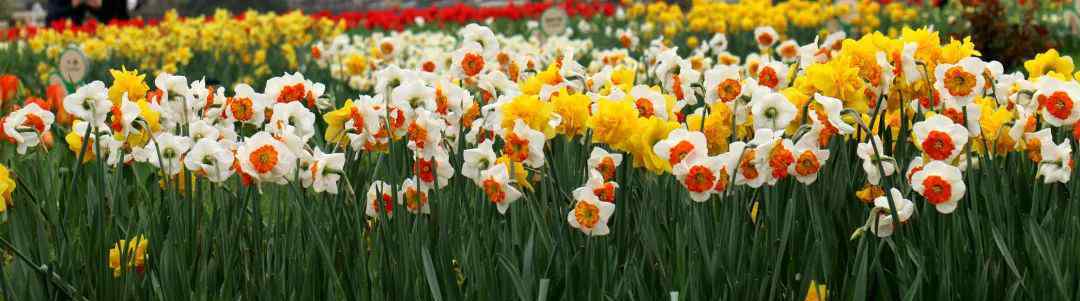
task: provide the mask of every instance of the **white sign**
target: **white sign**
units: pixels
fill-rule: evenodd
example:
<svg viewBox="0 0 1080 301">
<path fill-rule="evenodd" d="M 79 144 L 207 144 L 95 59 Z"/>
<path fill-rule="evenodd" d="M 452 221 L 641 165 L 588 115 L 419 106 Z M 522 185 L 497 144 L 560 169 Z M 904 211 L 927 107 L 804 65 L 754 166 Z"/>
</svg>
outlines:
<svg viewBox="0 0 1080 301">
<path fill-rule="evenodd" d="M 84 79 L 88 72 L 90 63 L 88 58 L 80 49 L 72 47 L 61 53 L 58 66 L 59 66 L 60 75 L 68 82 L 73 83 L 79 83 Z"/>
<path fill-rule="evenodd" d="M 544 11 L 544 12 L 541 16 L 540 25 L 545 34 L 549 36 L 557 35 L 565 33 L 569 23 L 566 11 L 557 6 L 553 6 Z"/>
</svg>

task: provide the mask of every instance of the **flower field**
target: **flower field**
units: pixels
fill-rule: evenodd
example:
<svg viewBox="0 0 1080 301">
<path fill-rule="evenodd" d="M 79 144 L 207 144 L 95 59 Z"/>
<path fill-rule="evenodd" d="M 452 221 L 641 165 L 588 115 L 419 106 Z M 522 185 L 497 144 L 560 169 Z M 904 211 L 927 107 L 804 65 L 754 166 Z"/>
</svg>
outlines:
<svg viewBox="0 0 1080 301">
<path fill-rule="evenodd" d="M 737 3 L 694 1 L 689 9 L 661 3 L 564 2 L 302 14 L 217 11 L 213 16 L 184 16 L 174 11 L 160 19 L 108 24 L 59 24 L 11 29 L 0 49 L 0 300 L 729 300 L 1072 300 L 1080 298 L 1080 183 L 1074 180 L 1080 128 L 1080 74 L 1071 57 L 1079 53 L 1077 9 L 1065 3 L 1048 1 L 927 4 L 745 0 Z"/>
</svg>

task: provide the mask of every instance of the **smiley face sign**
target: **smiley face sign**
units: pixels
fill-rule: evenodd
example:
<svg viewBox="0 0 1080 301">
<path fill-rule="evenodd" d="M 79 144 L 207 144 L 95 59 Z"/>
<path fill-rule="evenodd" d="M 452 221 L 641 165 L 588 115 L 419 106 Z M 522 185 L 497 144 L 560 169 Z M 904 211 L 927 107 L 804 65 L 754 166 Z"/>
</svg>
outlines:
<svg viewBox="0 0 1080 301">
<path fill-rule="evenodd" d="M 565 32 L 568 25 L 568 16 L 565 10 L 557 6 L 553 6 L 544 11 L 544 12 L 541 16 L 540 23 L 542 29 L 546 35 L 551 36 L 561 34 Z"/>
<path fill-rule="evenodd" d="M 89 67 L 89 61 L 85 54 L 80 49 L 74 48 L 69 48 L 60 54 L 58 68 L 63 79 L 72 83 L 77 83 L 82 81 L 88 73 Z"/>
</svg>

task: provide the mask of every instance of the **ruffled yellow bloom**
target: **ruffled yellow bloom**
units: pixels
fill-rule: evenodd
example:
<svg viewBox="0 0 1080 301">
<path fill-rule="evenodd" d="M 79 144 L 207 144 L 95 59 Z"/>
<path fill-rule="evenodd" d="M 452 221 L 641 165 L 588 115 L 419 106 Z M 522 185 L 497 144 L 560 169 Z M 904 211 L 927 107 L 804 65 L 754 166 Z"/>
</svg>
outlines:
<svg viewBox="0 0 1080 301">
<path fill-rule="evenodd" d="M 357 75 L 361 75 L 366 69 L 367 65 L 367 61 L 366 57 L 358 53 L 355 53 L 348 56 L 345 60 L 344 65 L 346 73 L 353 76 Z"/>
<path fill-rule="evenodd" d="M 549 102 L 541 101 L 537 95 L 524 94 L 518 96 L 511 101 L 502 106 L 502 117 L 501 124 L 504 129 L 512 129 L 516 120 L 520 119 L 531 128 L 544 133 L 547 139 L 553 138 L 556 132 L 551 123 L 554 111 L 554 106 Z"/>
<path fill-rule="evenodd" d="M 353 103 L 351 99 L 345 101 L 342 107 L 324 114 L 323 119 L 327 125 L 324 135 L 325 141 L 332 143 L 338 143 L 339 145 L 343 145 L 348 142 L 348 138 L 344 133 L 344 124 L 351 119 L 353 108 Z"/>
<path fill-rule="evenodd" d="M 513 161 L 510 157 L 503 155 L 496 160 L 496 164 L 505 164 L 510 175 L 518 186 L 531 191 L 533 188 L 530 182 L 529 174 L 522 163 Z"/>
<path fill-rule="evenodd" d="M 901 40 L 904 44 L 909 43 L 917 43 L 917 49 L 914 57 L 918 61 L 926 62 L 931 67 L 935 66 L 941 55 L 940 38 L 938 32 L 929 29 L 925 27 L 916 30 L 905 27 L 902 31 L 901 36 Z M 928 69 L 932 71 L 933 67 Z"/>
<path fill-rule="evenodd" d="M 1074 70 L 1074 64 L 1072 58 L 1068 56 L 1061 56 L 1056 49 L 1051 49 L 1043 53 L 1037 54 L 1035 58 L 1024 62 L 1024 66 L 1029 74 L 1029 78 L 1033 80 L 1050 72 L 1054 72 L 1065 75 L 1072 74 Z"/>
<path fill-rule="evenodd" d="M 622 147 L 627 144 L 627 139 L 633 134 L 638 116 L 638 112 L 632 103 L 627 101 L 620 101 L 614 100 L 602 99 L 597 102 L 597 109 L 587 122 L 588 127 L 593 130 L 592 138 L 595 143 L 603 143 L 622 150 L 629 150 Z"/>
<path fill-rule="evenodd" d="M 634 159 L 633 167 L 642 167 L 656 174 L 661 174 L 665 172 L 670 172 L 672 167 L 667 159 L 659 157 L 653 150 L 653 146 L 658 142 L 668 137 L 669 133 L 681 125 L 676 122 L 663 120 L 656 117 L 640 118 L 636 119 L 634 130 L 627 132 L 631 135 L 627 144 L 627 151 L 631 154 Z"/>
<path fill-rule="evenodd" d="M 953 64 L 967 57 L 982 55 L 979 51 L 975 50 L 975 46 L 971 41 L 971 37 L 966 37 L 962 40 L 950 39 L 949 43 L 942 47 L 941 54 L 941 61 L 938 63 Z"/>
<path fill-rule="evenodd" d="M 635 78 L 635 74 L 634 70 L 624 67 L 620 67 L 615 69 L 612 73 L 611 78 L 611 82 L 614 86 L 618 87 L 624 91 L 630 91 L 634 83 Z"/>
<path fill-rule="evenodd" d="M 551 63 L 547 69 L 534 76 L 527 79 L 519 84 L 519 88 L 523 94 L 527 94 L 536 95 L 540 93 L 541 88 L 545 85 L 554 85 L 563 81 L 563 77 L 559 75 L 559 69 L 557 65 Z"/>
<path fill-rule="evenodd" d="M 123 259 L 127 259 L 127 269 L 135 268 L 137 272 L 141 273 L 145 267 L 149 242 L 144 236 L 140 235 L 131 240 L 121 240 L 109 250 L 109 265 L 113 272 L 114 277 L 120 277 L 126 269 L 122 265 Z M 121 247 L 127 248 L 122 252 Z"/>
<path fill-rule="evenodd" d="M 701 131 L 702 125 L 704 125 L 704 133 L 706 137 L 708 151 L 709 155 L 717 155 L 728 151 L 728 142 L 732 132 L 732 114 L 730 109 L 726 103 L 718 102 L 710 106 L 709 114 L 702 120 L 701 114 L 693 114 L 686 117 L 686 124 L 691 131 Z"/>
<path fill-rule="evenodd" d="M 113 83 L 108 90 L 108 98 L 112 101 L 114 106 L 119 106 L 124 93 L 127 93 L 129 101 L 136 101 L 145 98 L 147 92 L 149 88 L 145 81 L 145 74 L 139 74 L 137 70 L 127 70 L 123 65 L 121 70 L 110 69 L 110 73 L 113 78 Z"/>
<path fill-rule="evenodd" d="M 564 90 L 552 98 L 552 104 L 556 112 L 562 118 L 561 122 L 556 129 L 557 133 L 570 137 L 584 134 L 590 114 L 591 101 L 588 96 L 579 93 L 569 94 Z"/>
<path fill-rule="evenodd" d="M 806 296 L 805 301 L 819 301 L 828 300 L 828 292 L 827 288 L 825 284 L 817 284 L 816 281 L 812 280 L 808 288 Z"/>
<path fill-rule="evenodd" d="M 851 108 L 859 112 L 866 113 L 869 108 L 864 91 L 866 84 L 859 75 L 859 69 L 845 59 L 839 57 L 824 64 L 815 64 L 808 67 L 804 75 L 796 79 L 796 85 L 805 95 L 812 95 L 816 92 L 826 96 L 834 97 L 844 101 L 844 108 Z"/>
<path fill-rule="evenodd" d="M 16 182 L 12 179 L 11 174 L 7 166 L 0 164 L 0 197 L 4 201 L 0 201 L 0 214 L 6 213 L 8 207 L 12 207 L 13 205 L 12 193 L 16 187 Z"/>
</svg>

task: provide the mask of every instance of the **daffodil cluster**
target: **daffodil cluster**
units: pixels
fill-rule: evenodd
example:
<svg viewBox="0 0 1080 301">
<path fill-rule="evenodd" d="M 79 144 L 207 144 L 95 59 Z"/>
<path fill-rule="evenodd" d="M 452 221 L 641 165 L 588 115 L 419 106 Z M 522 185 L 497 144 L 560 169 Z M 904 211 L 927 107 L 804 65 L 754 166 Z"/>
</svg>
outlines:
<svg viewBox="0 0 1080 301">
<path fill-rule="evenodd" d="M 317 193 L 338 193 L 339 182 L 345 181 L 347 156 L 405 155 L 405 178 L 373 180 L 368 186 L 365 209 L 370 218 L 392 217 L 395 205 L 403 205 L 410 214 L 429 214 L 432 193 L 454 183 L 470 183 L 498 213 L 508 214 L 517 202 L 527 200 L 540 180 L 551 175 L 550 148 L 557 143 L 580 144 L 590 154 L 581 174 L 584 183 L 569 195 L 568 225 L 592 236 L 609 234 L 623 165 L 676 179 L 695 203 L 727 198 L 740 189 L 765 189 L 786 181 L 812 186 L 829 167 L 829 158 L 844 144 L 854 148 L 865 185 L 858 198 L 874 205 L 867 223 L 856 232 L 888 236 L 912 217 L 916 195 L 945 215 L 960 209 L 968 186 L 964 176 L 984 161 L 1022 151 L 1038 167 L 1037 177 L 1046 183 L 1068 182 L 1073 172 L 1072 145 L 1061 130 L 1069 129 L 1080 138 L 1079 84 L 1072 59 L 1050 50 L 1025 63 L 1026 72 L 1005 73 L 998 62 L 982 59 L 969 39 L 942 41 L 932 29 L 905 29 L 895 39 L 875 32 L 853 40 L 838 32 L 812 42 L 782 41 L 773 27 L 755 28 L 755 44 L 762 51 L 742 58 L 727 53 L 723 34 L 685 56 L 655 40 L 636 58 L 623 49 L 592 49 L 587 66 L 580 63 L 590 45 L 563 41 L 559 49 L 519 47 L 520 40 L 499 37 L 488 27 L 473 24 L 460 29 L 457 36 L 429 36 L 442 46 L 439 58 L 413 58 L 408 34 L 320 44 L 315 48 L 328 68 L 351 68 L 337 59 L 364 55 L 363 71 L 348 76 L 372 81 L 361 95 L 336 105 L 323 86 L 297 73 L 270 78 L 261 92 L 241 83 L 229 89 L 163 72 L 154 77 L 152 90 L 138 71 L 114 70 L 110 87 L 99 81 L 82 86 L 54 109 L 49 103 L 30 102 L 4 117 L 2 138 L 18 146 L 20 154 L 47 146 L 45 134 L 57 123 L 69 128 L 65 140 L 73 153 L 85 160 L 104 160 L 106 164 L 147 164 L 169 179 L 185 171 L 219 184 L 238 174 L 244 183 L 259 185 L 299 183 Z"/>
<path fill-rule="evenodd" d="M 173 10 L 166 13 L 159 23 L 145 26 L 120 26 L 98 25 L 94 31 L 82 31 L 43 29 L 27 41 L 29 48 L 36 53 L 43 53 L 49 61 L 55 61 L 68 46 L 78 47 L 93 61 L 117 61 L 128 62 L 147 70 L 174 73 L 192 62 L 196 55 L 204 55 L 218 64 L 226 62 L 237 65 L 254 66 L 249 72 L 251 76 L 262 77 L 270 74 L 267 58 L 269 54 L 280 55 L 288 69 L 295 70 L 299 67 L 298 52 L 315 40 L 334 36 L 344 31 L 344 23 L 304 15 L 298 11 L 284 14 L 249 12 L 234 16 L 225 10 L 218 10 L 214 15 L 189 18 L 181 17 Z M 38 70 L 45 76 L 54 66 L 43 63 Z"/>
<path fill-rule="evenodd" d="M 836 30 L 843 24 L 858 28 L 863 32 L 870 32 L 879 28 L 882 17 L 893 23 L 903 23 L 913 21 L 918 15 L 916 9 L 896 3 L 883 6 L 876 1 L 852 1 L 831 3 L 799 0 L 778 2 L 755 0 L 744 0 L 734 3 L 726 1 L 695 0 L 689 11 L 683 12 L 681 7 L 661 1 L 631 4 L 628 9 L 628 15 L 633 18 L 642 17 L 647 25 L 643 26 L 644 34 L 651 35 L 657 30 L 670 39 L 680 32 L 685 31 L 700 33 L 729 33 L 750 32 L 758 27 L 767 26 L 779 29 L 783 32 L 790 30 L 816 30 L 827 26 Z"/>
</svg>

